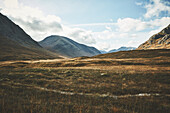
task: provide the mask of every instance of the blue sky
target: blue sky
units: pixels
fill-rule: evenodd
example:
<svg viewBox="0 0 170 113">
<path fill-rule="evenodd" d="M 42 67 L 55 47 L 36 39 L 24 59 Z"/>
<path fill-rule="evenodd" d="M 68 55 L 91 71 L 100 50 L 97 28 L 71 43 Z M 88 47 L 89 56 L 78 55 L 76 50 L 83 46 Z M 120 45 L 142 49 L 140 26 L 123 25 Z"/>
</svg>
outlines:
<svg viewBox="0 0 170 113">
<path fill-rule="evenodd" d="M 19 0 L 26 5 L 33 7 L 39 7 L 44 13 L 49 14 L 53 14 L 58 16 L 63 19 L 66 23 L 73 24 L 92 23 L 110 22 L 110 19 L 112 19 L 116 21 L 119 18 L 127 18 L 125 17 L 137 18 L 141 16 L 142 16 L 145 11 L 145 9 L 136 5 L 137 2 L 142 0 L 28 0 Z"/>
<path fill-rule="evenodd" d="M 6 15 L 16 23 L 22 27 L 31 37 L 37 41 L 39 41 L 50 35 L 61 35 L 66 36 L 74 40 L 87 45 L 96 47 L 101 50 L 108 50 L 121 47 L 122 46 L 132 46 L 137 47 L 151 36 L 170 24 L 170 0 L 0 0 L 0 4 L 1 12 Z"/>
</svg>

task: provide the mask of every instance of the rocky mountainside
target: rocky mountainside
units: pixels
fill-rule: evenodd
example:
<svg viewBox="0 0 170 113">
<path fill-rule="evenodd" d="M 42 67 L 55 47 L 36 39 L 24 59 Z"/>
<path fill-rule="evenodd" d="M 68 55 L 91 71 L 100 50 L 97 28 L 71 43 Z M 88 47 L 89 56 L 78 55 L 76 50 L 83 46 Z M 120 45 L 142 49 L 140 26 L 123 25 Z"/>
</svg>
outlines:
<svg viewBox="0 0 170 113">
<path fill-rule="evenodd" d="M 64 56 L 71 57 L 90 56 L 92 56 L 96 55 L 101 54 L 100 51 L 93 47 L 90 47 L 83 44 L 78 43 L 66 37 L 54 35 L 53 35 L 51 36 L 50 36 L 39 42 L 40 45 L 45 48 L 53 52 L 58 53 Z"/>
<path fill-rule="evenodd" d="M 140 50 L 145 49 L 143 50 L 148 49 L 170 49 L 170 23 L 168 26 L 158 33 L 149 38 L 149 40 L 148 40 L 144 43 L 140 45 L 137 49 Z"/>
<path fill-rule="evenodd" d="M 133 50 L 137 49 L 134 47 L 119 47 L 121 48 L 111 50 L 107 53 L 109 53 L 121 51 L 126 51 Z"/>
<path fill-rule="evenodd" d="M 43 48 L 27 34 L 24 30 L 14 23 L 7 17 L 0 13 L 0 60 L 13 60 L 30 59 L 36 59 L 53 58 L 62 58 L 58 55 L 47 50 Z"/>
</svg>

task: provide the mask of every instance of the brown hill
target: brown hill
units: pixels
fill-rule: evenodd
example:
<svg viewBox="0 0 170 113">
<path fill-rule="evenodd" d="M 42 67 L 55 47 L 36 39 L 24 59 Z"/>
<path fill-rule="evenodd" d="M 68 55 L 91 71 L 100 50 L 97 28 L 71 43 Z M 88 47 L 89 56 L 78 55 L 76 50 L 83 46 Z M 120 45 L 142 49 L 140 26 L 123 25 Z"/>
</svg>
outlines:
<svg viewBox="0 0 170 113">
<path fill-rule="evenodd" d="M 138 50 L 140 50 L 145 49 L 143 50 L 148 49 L 170 49 L 170 23 L 168 26 L 158 33 L 149 38 L 149 40 L 148 40 L 144 43 L 140 45 L 137 49 Z"/>
</svg>

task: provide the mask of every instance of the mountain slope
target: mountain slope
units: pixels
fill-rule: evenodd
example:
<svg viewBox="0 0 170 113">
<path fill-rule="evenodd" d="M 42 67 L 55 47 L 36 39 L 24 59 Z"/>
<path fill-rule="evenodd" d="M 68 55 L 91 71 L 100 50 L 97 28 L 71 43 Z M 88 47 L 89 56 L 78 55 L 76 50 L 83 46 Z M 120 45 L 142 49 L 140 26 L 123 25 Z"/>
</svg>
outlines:
<svg viewBox="0 0 170 113">
<path fill-rule="evenodd" d="M 121 48 L 111 50 L 107 53 L 109 53 L 121 51 L 126 51 L 133 50 L 137 49 L 134 47 L 119 47 Z"/>
<path fill-rule="evenodd" d="M 149 40 L 148 40 L 144 43 L 140 45 L 137 49 L 139 50 L 144 49 L 170 49 L 170 23 L 168 26 L 158 33 L 149 38 Z"/>
<path fill-rule="evenodd" d="M 43 48 L 27 34 L 17 25 L 14 23 L 9 19 L 5 16 L 0 13 L 0 60 L 13 60 L 30 59 L 37 59 L 56 58 L 60 58 L 59 55 L 58 55 L 47 50 Z"/>
<path fill-rule="evenodd" d="M 14 23 L 9 19 L 7 19 L 9 18 L 5 16 L 0 13 L 0 34 L 12 40 L 17 42 L 21 45 L 28 47 L 37 47 L 41 48 L 42 47 L 27 34 L 24 31 L 24 30 Z"/>
<path fill-rule="evenodd" d="M 93 56 L 96 55 L 101 54 L 96 48 L 87 46 L 82 44 L 80 44 L 68 38 L 60 36 L 55 35 L 51 35 L 53 36 L 50 36 L 39 42 L 40 45 L 45 48 L 53 52 L 58 53 L 64 56 L 71 57 L 89 56 Z"/>
</svg>

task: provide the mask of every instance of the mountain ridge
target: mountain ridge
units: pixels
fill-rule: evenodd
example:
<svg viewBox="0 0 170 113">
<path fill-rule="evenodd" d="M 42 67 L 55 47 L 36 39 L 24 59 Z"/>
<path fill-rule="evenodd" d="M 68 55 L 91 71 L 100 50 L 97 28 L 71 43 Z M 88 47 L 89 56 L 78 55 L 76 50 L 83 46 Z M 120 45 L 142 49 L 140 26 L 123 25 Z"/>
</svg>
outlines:
<svg viewBox="0 0 170 113">
<path fill-rule="evenodd" d="M 145 49 L 143 50 L 148 49 L 170 49 L 170 23 L 169 25 L 159 32 L 160 33 L 155 34 L 152 36 L 145 42 L 138 47 L 137 50 L 140 50 Z"/>
<path fill-rule="evenodd" d="M 45 48 L 53 52 L 57 52 L 61 54 L 62 55 L 69 57 L 73 57 L 88 56 L 94 56 L 100 54 L 101 54 L 100 51 L 93 47 L 90 47 L 86 45 L 82 44 L 81 44 L 73 40 L 63 36 L 56 35 L 52 35 L 47 37 L 38 43 L 40 44 L 40 45 Z"/>
</svg>

